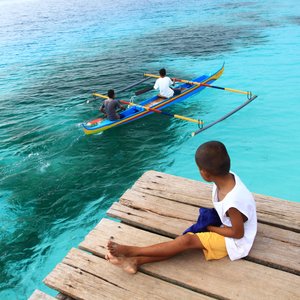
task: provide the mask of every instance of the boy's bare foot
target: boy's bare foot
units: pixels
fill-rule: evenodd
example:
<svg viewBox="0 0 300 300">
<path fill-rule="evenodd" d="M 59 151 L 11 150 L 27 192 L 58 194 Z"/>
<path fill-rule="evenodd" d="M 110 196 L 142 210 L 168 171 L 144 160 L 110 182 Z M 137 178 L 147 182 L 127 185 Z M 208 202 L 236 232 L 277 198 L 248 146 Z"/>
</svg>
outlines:
<svg viewBox="0 0 300 300">
<path fill-rule="evenodd" d="M 115 265 L 121 265 L 121 260 L 117 257 L 114 256 L 109 252 L 105 255 L 105 259 L 109 261 L 111 263 Z"/>
<path fill-rule="evenodd" d="M 109 251 L 112 255 L 117 257 L 122 256 L 132 256 L 130 252 L 131 246 L 122 245 L 114 242 L 110 239 L 107 244 L 107 247 Z"/>
<path fill-rule="evenodd" d="M 109 262 L 120 267 L 126 272 L 130 274 L 135 274 L 137 271 L 137 263 L 135 258 L 119 257 L 117 257 L 113 256 L 110 252 L 106 254 L 105 257 Z"/>
</svg>

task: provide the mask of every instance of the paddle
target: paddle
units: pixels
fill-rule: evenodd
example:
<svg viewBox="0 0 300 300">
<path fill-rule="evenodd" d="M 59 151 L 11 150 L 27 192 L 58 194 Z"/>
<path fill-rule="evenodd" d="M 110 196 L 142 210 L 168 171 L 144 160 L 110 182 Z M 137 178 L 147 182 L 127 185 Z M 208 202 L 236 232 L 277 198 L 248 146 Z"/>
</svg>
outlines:
<svg viewBox="0 0 300 300">
<path fill-rule="evenodd" d="M 171 117 L 172 117 L 186 121 L 196 123 L 199 125 L 203 125 L 205 123 L 201 120 L 198 120 L 175 114 L 173 114 L 160 110 L 152 108 L 151 108 L 137 104 L 135 104 L 135 103 L 123 100 L 119 100 L 121 103 L 142 108 L 148 111 L 149 111 L 165 115 Z M 108 97 L 108 96 L 96 93 L 93 93 L 93 97 L 94 96 L 107 99 Z"/>
<path fill-rule="evenodd" d="M 141 80 L 136 82 L 130 85 L 129 85 L 126 87 L 122 89 L 117 91 L 116 93 L 119 93 L 127 90 L 142 83 L 146 81 L 147 80 L 143 79 Z"/>
<path fill-rule="evenodd" d="M 247 91 L 243 91 L 235 89 L 222 87 L 212 85 L 204 83 L 197 82 L 185 80 L 183 79 L 173 78 L 174 81 L 196 85 L 208 87 L 218 89 L 224 90 L 235 93 L 244 94 L 249 95 L 247 96 L 251 97 L 251 92 Z M 149 77 L 155 78 L 159 78 L 160 76 L 152 74 L 145 73 L 144 76 Z"/>
<path fill-rule="evenodd" d="M 147 87 L 138 91 L 135 92 L 136 97 L 137 96 L 147 92 L 153 89 L 153 86 L 149 86 L 151 87 Z"/>
<path fill-rule="evenodd" d="M 127 86 L 124 88 L 117 91 L 116 90 L 116 94 L 120 93 L 129 89 L 142 83 L 148 80 L 150 78 L 144 78 L 140 80 Z M 97 99 L 93 99 L 91 100 L 87 100 L 86 103 L 90 103 L 90 102 L 95 100 Z"/>
</svg>

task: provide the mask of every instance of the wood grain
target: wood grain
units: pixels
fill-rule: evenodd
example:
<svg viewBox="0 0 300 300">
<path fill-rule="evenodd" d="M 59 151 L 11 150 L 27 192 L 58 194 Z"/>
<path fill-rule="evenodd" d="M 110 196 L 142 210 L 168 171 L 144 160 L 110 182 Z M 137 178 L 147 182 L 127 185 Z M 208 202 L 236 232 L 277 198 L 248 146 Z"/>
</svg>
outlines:
<svg viewBox="0 0 300 300">
<path fill-rule="evenodd" d="M 212 207 L 211 198 L 211 185 L 198 181 L 158 172 L 154 171 L 148 171 L 141 176 L 132 187 L 132 189 L 141 193 L 148 194 L 160 198 L 164 198 L 173 201 L 193 205 L 199 207 Z M 254 197 L 256 201 L 258 220 L 263 223 L 272 225 L 278 227 L 300 232 L 300 207 L 299 203 L 289 201 L 268 196 L 253 193 Z"/>
<path fill-rule="evenodd" d="M 275 295 L 277 299 L 296 299 L 300 297 L 300 290 L 299 286 L 300 282 L 299 276 L 244 260 L 240 260 L 232 262 L 227 258 L 221 260 L 208 262 L 204 260 L 203 254 L 199 251 L 189 251 L 166 261 L 144 265 L 139 269 L 143 272 L 197 292 L 220 298 L 236 299 L 241 296 L 244 299 L 268 299 Z M 86 238 L 80 245 L 81 248 L 95 254 L 103 257 L 107 251 L 106 244 L 111 235 L 119 243 L 140 246 L 152 245 L 151 244 L 170 240 L 169 238 L 135 228 L 128 225 L 112 221 L 104 218 L 95 229 Z"/>
<path fill-rule="evenodd" d="M 258 232 L 252 249 L 247 258 L 248 260 L 290 272 L 295 274 L 300 275 L 300 234 L 295 232 L 286 230 L 260 223 L 258 226 Z M 174 238 L 179 235 L 192 224 L 180 219 L 180 211 L 177 215 L 177 218 L 167 217 L 166 214 L 161 216 L 157 213 L 148 213 L 142 210 L 132 208 L 122 205 L 119 203 L 114 203 L 107 213 L 108 215 L 119 219 L 123 222 L 130 225 L 141 228 L 170 237 Z"/>
<path fill-rule="evenodd" d="M 35 290 L 28 300 L 57 300 L 57 298 L 55 298 L 39 290 Z"/>
</svg>

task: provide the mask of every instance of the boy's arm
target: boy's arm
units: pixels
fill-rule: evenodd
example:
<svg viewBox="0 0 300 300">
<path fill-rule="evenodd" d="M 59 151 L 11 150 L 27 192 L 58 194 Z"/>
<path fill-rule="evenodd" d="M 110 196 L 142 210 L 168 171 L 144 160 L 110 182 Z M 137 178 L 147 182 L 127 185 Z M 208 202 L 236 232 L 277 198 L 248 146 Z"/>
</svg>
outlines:
<svg viewBox="0 0 300 300">
<path fill-rule="evenodd" d="M 126 110 L 126 107 L 122 105 L 119 101 L 118 99 L 117 104 L 117 108 L 118 108 L 122 110 Z"/>
<path fill-rule="evenodd" d="M 102 104 L 99 110 L 103 113 L 105 113 L 104 104 Z"/>
<path fill-rule="evenodd" d="M 239 239 L 243 237 L 244 235 L 244 225 L 243 216 L 240 211 L 235 208 L 232 207 L 227 211 L 232 224 L 232 227 L 224 227 L 208 226 L 207 228 L 209 231 L 217 233 L 225 237 L 229 237 Z"/>
</svg>

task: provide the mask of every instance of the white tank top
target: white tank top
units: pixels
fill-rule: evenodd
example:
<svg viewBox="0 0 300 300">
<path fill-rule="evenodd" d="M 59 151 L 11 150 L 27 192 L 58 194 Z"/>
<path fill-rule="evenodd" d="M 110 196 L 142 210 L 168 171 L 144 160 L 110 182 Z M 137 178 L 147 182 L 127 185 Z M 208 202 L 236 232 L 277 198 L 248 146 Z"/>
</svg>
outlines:
<svg viewBox="0 0 300 300">
<path fill-rule="evenodd" d="M 248 255 L 253 244 L 256 235 L 257 229 L 257 223 L 256 206 L 255 201 L 252 195 L 246 187 L 242 182 L 238 176 L 231 172 L 235 179 L 235 184 L 234 188 L 230 191 L 222 201 L 218 201 L 217 188 L 215 184 L 213 184 L 212 197 L 213 203 L 216 210 L 223 224 L 230 227 L 232 226 L 230 218 L 225 215 L 229 208 L 234 207 L 247 217 L 248 220 L 244 223 L 244 236 L 240 239 L 236 239 L 228 237 L 225 237 L 226 248 L 230 259 L 233 260 L 239 259 Z"/>
<path fill-rule="evenodd" d="M 154 89 L 159 89 L 159 91 L 160 95 L 165 96 L 163 97 L 169 98 L 173 96 L 174 92 L 170 87 L 173 83 L 171 79 L 167 76 L 166 76 L 162 78 L 161 77 L 156 80 L 154 87 Z"/>
</svg>

